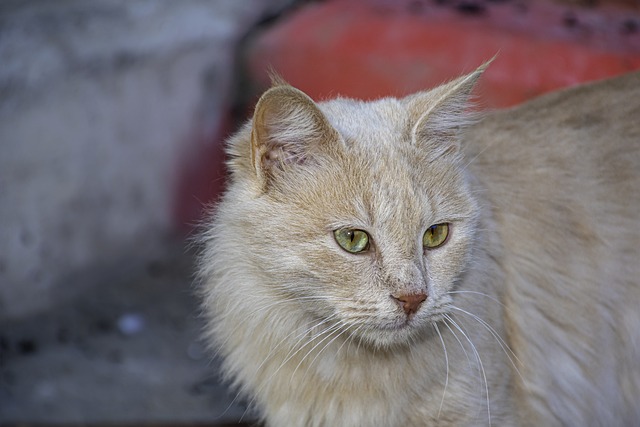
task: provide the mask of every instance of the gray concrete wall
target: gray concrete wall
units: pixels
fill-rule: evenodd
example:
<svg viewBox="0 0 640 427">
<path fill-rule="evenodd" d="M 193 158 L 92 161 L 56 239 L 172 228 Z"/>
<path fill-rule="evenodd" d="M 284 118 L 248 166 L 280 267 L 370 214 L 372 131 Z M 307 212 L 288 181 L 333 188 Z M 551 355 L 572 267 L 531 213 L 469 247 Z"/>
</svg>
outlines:
<svg viewBox="0 0 640 427">
<path fill-rule="evenodd" d="M 0 319 L 28 315 L 73 294 L 79 281 L 69 279 L 97 266 L 107 271 L 116 267 L 119 257 L 151 257 L 173 233 L 172 205 L 176 183 L 187 158 L 207 139 L 201 136 L 214 135 L 232 91 L 232 59 L 238 40 L 260 17 L 283 7 L 292 0 L 25 0 L 4 0 L 0 7 Z"/>
</svg>

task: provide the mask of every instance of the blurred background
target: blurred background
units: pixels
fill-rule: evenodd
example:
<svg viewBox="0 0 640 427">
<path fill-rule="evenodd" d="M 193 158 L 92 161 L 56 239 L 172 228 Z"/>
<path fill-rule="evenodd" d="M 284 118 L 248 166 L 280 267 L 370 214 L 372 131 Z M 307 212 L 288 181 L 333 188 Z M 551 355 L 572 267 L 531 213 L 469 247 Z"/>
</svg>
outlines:
<svg viewBox="0 0 640 427">
<path fill-rule="evenodd" d="M 391 95 L 399 96 L 430 87 L 473 69 L 498 54 L 479 85 L 478 94 L 485 109 L 506 108 L 547 92 L 640 69 L 640 0 L 112 0 L 0 0 L 0 425 L 68 424 L 89 425 L 218 425 L 252 418 L 243 403 L 219 381 L 216 356 L 207 352 L 198 337 L 202 324 L 193 284 L 195 249 L 188 244 L 207 209 L 224 189 L 223 141 L 250 113 L 257 95 L 269 85 L 269 66 L 318 101 L 339 95 L 368 99 Z"/>
</svg>

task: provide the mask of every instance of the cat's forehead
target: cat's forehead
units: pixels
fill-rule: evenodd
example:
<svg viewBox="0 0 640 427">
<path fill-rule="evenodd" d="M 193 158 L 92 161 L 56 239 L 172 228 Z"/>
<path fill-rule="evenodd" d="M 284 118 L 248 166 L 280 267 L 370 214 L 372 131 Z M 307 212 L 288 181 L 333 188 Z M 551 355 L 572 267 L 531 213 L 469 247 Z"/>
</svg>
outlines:
<svg viewBox="0 0 640 427">
<path fill-rule="evenodd" d="M 334 100 L 320 103 L 319 106 L 332 126 L 338 131 L 345 141 L 358 141 L 362 144 L 372 143 L 378 145 L 397 144 L 399 139 L 405 139 L 409 138 L 410 125 L 406 109 L 397 98 L 386 98 L 373 101 L 362 101 L 338 98 Z"/>
<path fill-rule="evenodd" d="M 317 104 L 330 125 L 338 132 L 344 144 L 344 150 L 326 150 L 327 159 L 314 165 L 313 171 L 304 179 L 299 174 L 292 178 L 295 183 L 291 197 L 295 200 L 304 200 L 304 207 L 337 224 L 344 220 L 354 220 L 354 225 L 371 226 L 379 231 L 384 230 L 391 235 L 413 235 L 424 223 L 437 220 L 449 209 L 447 201 L 457 196 L 461 188 L 456 185 L 458 173 L 444 162 L 429 163 L 421 148 L 412 141 L 412 122 L 406 106 L 402 101 L 394 98 L 385 98 L 369 102 L 346 99 L 337 99 Z M 317 197 L 300 196 L 300 193 L 317 195 Z"/>
<path fill-rule="evenodd" d="M 433 213 L 433 196 L 425 180 L 428 176 L 416 160 L 415 150 L 410 141 L 410 122 L 405 107 L 396 99 L 388 98 L 369 102 L 353 100 L 339 99 L 320 104 L 321 109 L 330 123 L 339 133 L 347 147 L 342 156 L 336 157 L 336 165 L 343 173 L 328 175 L 332 187 L 342 194 L 348 195 L 340 205 L 339 213 L 333 210 L 332 214 L 346 213 L 350 216 L 364 220 L 363 224 L 387 229 L 395 226 L 405 229 L 411 224 L 418 226 L 422 218 L 429 218 Z M 407 230 L 387 230 L 393 234 L 410 233 L 414 231 Z"/>
<path fill-rule="evenodd" d="M 373 101 L 362 101 L 340 98 L 319 104 L 328 121 L 339 133 L 347 147 L 345 154 L 337 163 L 346 162 L 343 177 L 346 185 L 352 189 L 359 184 L 360 195 L 368 199 L 369 210 L 383 210 L 372 216 L 383 217 L 393 214 L 390 205 L 396 205 L 399 210 L 406 209 L 407 212 L 429 210 L 434 188 L 440 186 L 431 178 L 432 168 L 426 169 L 424 163 L 420 160 L 419 149 L 411 143 L 411 121 L 405 105 L 397 98 L 385 98 Z M 355 174 L 359 175 L 359 179 L 355 179 Z"/>
</svg>

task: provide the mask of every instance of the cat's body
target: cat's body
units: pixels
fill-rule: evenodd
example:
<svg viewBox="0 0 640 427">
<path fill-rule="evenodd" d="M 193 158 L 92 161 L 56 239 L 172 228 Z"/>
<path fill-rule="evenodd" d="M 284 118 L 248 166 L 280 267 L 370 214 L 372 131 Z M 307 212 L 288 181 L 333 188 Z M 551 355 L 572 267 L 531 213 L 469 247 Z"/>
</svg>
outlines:
<svg viewBox="0 0 640 427">
<path fill-rule="evenodd" d="M 640 73 L 622 78 L 551 95 L 489 118 L 469 134 L 468 146 L 493 145 L 488 156 L 480 155 L 472 168 L 487 190 L 486 199 L 491 201 L 503 248 L 501 263 L 505 275 L 504 298 L 509 342 L 521 361 L 520 370 L 527 383 L 517 388 L 525 420 L 537 420 L 533 425 L 640 426 Z"/>
<path fill-rule="evenodd" d="M 386 99 L 368 103 L 341 99 L 317 104 L 289 86 L 276 86 L 261 98 L 252 122 L 230 141 L 231 184 L 207 233 L 201 273 L 211 341 L 224 358 L 224 370 L 272 426 L 379 426 L 640 425 L 640 74 L 548 96 L 514 109 L 493 114 L 460 132 L 466 124 L 465 101 L 480 71 L 445 86 L 400 100 Z M 341 230 L 364 230 L 368 244 L 345 249 L 337 233 Z M 431 248 L 427 233 L 446 223 L 449 237 Z"/>
</svg>

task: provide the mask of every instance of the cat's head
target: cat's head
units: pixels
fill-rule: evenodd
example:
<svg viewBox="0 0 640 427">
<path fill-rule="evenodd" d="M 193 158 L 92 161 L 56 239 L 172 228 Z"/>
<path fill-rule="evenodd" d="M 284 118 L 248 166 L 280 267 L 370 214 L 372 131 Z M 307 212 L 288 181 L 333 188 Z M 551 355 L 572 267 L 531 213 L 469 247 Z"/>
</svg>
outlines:
<svg viewBox="0 0 640 427">
<path fill-rule="evenodd" d="M 232 188 L 226 197 L 232 197 L 238 225 L 233 238 L 238 238 L 237 246 L 246 248 L 247 271 L 259 271 L 261 288 L 254 291 L 278 294 L 307 315 L 352 337 L 376 346 L 404 344 L 448 312 L 452 290 L 468 264 L 479 210 L 467 184 L 458 133 L 469 122 L 468 97 L 482 69 L 432 90 L 400 99 L 388 98 L 370 102 L 341 99 L 316 103 L 299 90 L 285 84 L 278 84 L 266 92 L 258 102 L 250 126 L 230 145 Z"/>
</svg>

